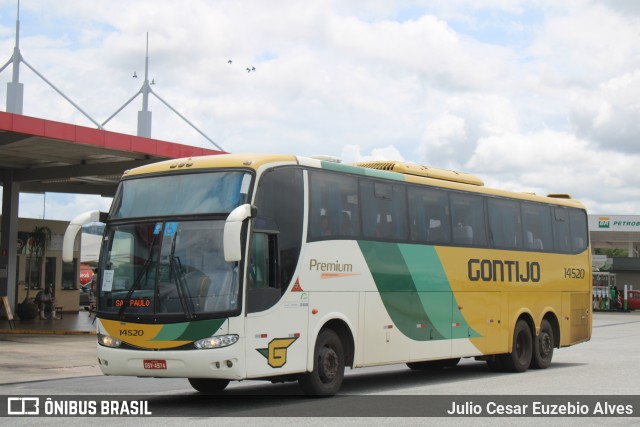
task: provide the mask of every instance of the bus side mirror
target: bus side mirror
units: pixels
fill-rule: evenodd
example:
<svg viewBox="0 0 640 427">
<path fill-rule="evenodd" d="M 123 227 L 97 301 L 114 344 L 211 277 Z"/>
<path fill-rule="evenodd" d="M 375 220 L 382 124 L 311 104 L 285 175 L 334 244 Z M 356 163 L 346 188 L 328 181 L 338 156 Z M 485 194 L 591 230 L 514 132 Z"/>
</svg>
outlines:
<svg viewBox="0 0 640 427">
<path fill-rule="evenodd" d="M 73 256 L 75 240 L 78 233 L 82 228 L 83 225 L 94 222 L 106 222 L 106 213 L 95 210 L 83 213 L 75 217 L 70 223 L 65 232 L 63 240 L 62 256 L 63 262 L 73 262 Z"/>
<path fill-rule="evenodd" d="M 249 218 L 254 218 L 257 214 L 257 209 L 255 206 L 248 204 L 244 204 L 234 209 L 229 215 L 226 220 L 223 233 L 224 258 L 226 262 L 236 262 L 241 260 L 242 258 L 241 235 L 242 225 L 245 220 Z"/>
</svg>

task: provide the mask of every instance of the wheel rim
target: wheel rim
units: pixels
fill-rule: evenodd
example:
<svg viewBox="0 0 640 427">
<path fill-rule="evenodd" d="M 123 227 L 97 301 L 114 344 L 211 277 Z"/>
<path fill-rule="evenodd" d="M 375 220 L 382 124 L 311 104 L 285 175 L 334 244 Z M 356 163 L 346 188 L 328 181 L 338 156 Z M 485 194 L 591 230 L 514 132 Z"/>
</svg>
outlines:
<svg viewBox="0 0 640 427">
<path fill-rule="evenodd" d="M 521 360 L 525 359 L 526 356 L 529 350 L 529 344 L 525 333 L 522 332 L 518 334 L 516 342 L 516 349 L 515 349 L 518 359 Z"/>
<path fill-rule="evenodd" d="M 548 357 L 552 350 L 551 337 L 548 333 L 544 332 L 540 334 L 539 343 L 539 350 L 540 356 L 544 357 Z"/>
<path fill-rule="evenodd" d="M 319 354 L 318 361 L 318 371 L 320 379 L 324 384 L 334 381 L 338 374 L 338 356 L 334 349 L 329 347 L 323 347 Z"/>
</svg>

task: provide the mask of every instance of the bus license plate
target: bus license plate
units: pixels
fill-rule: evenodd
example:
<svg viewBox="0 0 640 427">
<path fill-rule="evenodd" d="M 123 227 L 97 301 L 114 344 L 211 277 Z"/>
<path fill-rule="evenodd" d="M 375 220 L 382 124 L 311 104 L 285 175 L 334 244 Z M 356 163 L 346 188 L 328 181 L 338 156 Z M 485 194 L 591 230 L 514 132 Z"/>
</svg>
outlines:
<svg viewBox="0 0 640 427">
<path fill-rule="evenodd" d="M 143 365 L 144 369 L 167 369 L 166 360 L 143 360 Z"/>
</svg>

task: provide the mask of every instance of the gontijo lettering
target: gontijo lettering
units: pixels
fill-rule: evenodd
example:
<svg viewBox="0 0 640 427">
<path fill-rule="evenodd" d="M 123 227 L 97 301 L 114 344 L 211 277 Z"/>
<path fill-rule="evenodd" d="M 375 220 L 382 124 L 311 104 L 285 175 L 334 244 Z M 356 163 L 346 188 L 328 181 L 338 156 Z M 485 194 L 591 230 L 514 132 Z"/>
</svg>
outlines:
<svg viewBox="0 0 640 427">
<path fill-rule="evenodd" d="M 520 282 L 524 283 L 529 282 L 540 282 L 540 263 L 533 261 L 522 262 L 511 260 L 469 259 L 468 264 L 468 278 L 472 281 L 497 282 Z"/>
<path fill-rule="evenodd" d="M 312 258 L 309 263 L 309 270 L 312 270 L 326 272 L 353 272 L 353 265 L 348 263 L 341 263 L 337 260 L 334 262 L 320 262 L 316 259 Z"/>
</svg>

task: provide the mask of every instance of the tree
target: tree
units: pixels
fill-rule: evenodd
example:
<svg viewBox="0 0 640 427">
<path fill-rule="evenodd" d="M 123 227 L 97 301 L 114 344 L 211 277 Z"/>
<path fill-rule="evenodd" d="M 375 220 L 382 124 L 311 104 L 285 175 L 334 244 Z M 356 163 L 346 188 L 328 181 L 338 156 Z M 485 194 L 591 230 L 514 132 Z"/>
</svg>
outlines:
<svg viewBox="0 0 640 427">
<path fill-rule="evenodd" d="M 595 254 L 598 255 L 605 255 L 610 258 L 621 257 L 627 257 L 628 255 L 628 250 L 624 249 L 606 248 L 596 248 L 595 250 Z"/>
</svg>

